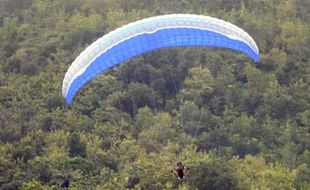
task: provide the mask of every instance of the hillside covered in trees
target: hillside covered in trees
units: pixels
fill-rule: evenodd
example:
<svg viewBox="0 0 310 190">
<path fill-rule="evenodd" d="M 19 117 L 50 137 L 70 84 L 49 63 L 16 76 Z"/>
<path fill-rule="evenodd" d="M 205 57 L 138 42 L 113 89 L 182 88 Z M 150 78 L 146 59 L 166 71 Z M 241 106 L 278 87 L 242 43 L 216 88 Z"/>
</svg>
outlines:
<svg viewBox="0 0 310 190">
<path fill-rule="evenodd" d="M 310 184 L 310 1 L 305 0 L 79 0 L 0 0 L 0 190 L 58 190 L 67 181 L 70 190 L 87 189 L 100 189 L 183 190 L 241 190 L 260 189 L 309 190 Z M 242 54 L 229 50 L 196 47 L 162 49 L 143 54 L 99 76 L 79 92 L 71 106 L 66 105 L 61 93 L 62 80 L 71 63 L 84 49 L 101 36 L 125 24 L 148 17 L 174 13 L 185 13 L 206 15 L 222 19 L 241 27 L 253 37 L 260 49 L 261 59 L 257 64 Z M 180 159 L 191 169 L 187 182 L 181 185 L 170 172 Z"/>
</svg>

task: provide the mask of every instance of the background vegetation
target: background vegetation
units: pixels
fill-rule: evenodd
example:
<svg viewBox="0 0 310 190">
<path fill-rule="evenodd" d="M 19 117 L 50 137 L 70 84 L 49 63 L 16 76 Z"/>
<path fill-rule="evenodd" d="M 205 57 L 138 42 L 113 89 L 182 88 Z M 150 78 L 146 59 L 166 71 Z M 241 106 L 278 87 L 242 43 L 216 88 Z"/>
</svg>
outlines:
<svg viewBox="0 0 310 190">
<path fill-rule="evenodd" d="M 240 189 L 310 189 L 310 1 L 302 0 L 121 0 L 0 0 L 0 175 L 0 189 L 5 190 L 21 189 L 25 190 L 56 189 L 67 179 L 72 190 L 79 189 L 183 189 L 215 190 Z M 192 13 L 213 16 L 232 22 L 247 31 L 257 42 L 261 52 L 261 62 L 255 64 L 243 55 L 227 50 L 207 48 L 183 48 L 159 50 L 137 57 L 97 78 L 80 91 L 71 107 L 65 105 L 61 92 L 62 79 L 70 64 L 81 51 L 99 37 L 125 24 L 144 18 L 169 13 Z M 181 160 L 192 170 L 187 183 L 180 186 L 170 172 L 177 160 Z"/>
</svg>

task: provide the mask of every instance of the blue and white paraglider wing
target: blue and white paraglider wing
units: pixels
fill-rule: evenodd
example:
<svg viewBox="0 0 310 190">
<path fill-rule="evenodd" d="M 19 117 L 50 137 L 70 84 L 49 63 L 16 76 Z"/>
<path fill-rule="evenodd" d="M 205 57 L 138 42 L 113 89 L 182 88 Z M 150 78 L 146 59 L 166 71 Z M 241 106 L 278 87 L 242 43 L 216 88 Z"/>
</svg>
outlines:
<svg viewBox="0 0 310 190">
<path fill-rule="evenodd" d="M 192 46 L 206 46 L 232 49 L 243 53 L 252 58 L 255 62 L 259 60 L 259 51 L 257 45 L 250 35 L 238 27 L 228 22 L 219 19 L 206 16 L 183 14 L 173 14 L 153 17 L 137 21 L 121 27 L 103 36 L 86 48 L 74 61 L 68 70 L 63 81 L 62 92 L 67 104 L 71 104 L 75 95 L 82 86 L 99 74 L 106 71 L 115 66 L 131 58 L 146 52 L 162 48 Z"/>
</svg>

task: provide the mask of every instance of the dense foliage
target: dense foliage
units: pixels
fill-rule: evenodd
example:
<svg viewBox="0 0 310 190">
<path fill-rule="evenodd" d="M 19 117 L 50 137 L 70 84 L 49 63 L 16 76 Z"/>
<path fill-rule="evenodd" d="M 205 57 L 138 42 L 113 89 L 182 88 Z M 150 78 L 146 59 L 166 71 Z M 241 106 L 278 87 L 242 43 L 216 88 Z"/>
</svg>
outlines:
<svg viewBox="0 0 310 190">
<path fill-rule="evenodd" d="M 70 189 L 191 189 L 207 190 L 248 189 L 310 189 L 310 1 L 305 0 L 108 0 L 0 0 L 0 175 L 0 190 L 61 189 L 60 185 L 67 181 Z M 260 48 L 262 59 L 257 65 L 240 53 L 210 48 L 183 48 L 159 50 L 137 57 L 97 78 L 80 91 L 71 107 L 66 106 L 61 94 L 62 79 L 70 64 L 81 51 L 99 37 L 120 26 L 143 18 L 168 13 L 193 13 L 218 17 L 236 24 L 252 35 Z M 177 160 L 181 160 L 192 170 L 185 185 L 180 185 L 170 173 Z"/>
</svg>

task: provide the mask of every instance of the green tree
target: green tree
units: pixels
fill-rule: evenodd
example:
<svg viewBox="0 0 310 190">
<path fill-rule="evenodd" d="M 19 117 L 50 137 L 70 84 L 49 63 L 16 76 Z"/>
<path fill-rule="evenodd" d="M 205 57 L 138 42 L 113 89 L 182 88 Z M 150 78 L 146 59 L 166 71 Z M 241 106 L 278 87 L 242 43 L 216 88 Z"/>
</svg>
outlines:
<svg viewBox="0 0 310 190">
<path fill-rule="evenodd" d="M 79 134 L 75 133 L 72 133 L 69 137 L 68 141 L 69 151 L 69 155 L 72 157 L 79 156 L 84 157 L 86 156 L 85 145 L 80 142 L 80 139 Z"/>
<path fill-rule="evenodd" d="M 213 82 L 214 84 L 213 78 L 210 72 L 207 68 L 202 68 L 196 67 L 191 69 L 189 73 L 189 77 L 184 81 L 184 87 L 182 91 L 181 92 L 181 99 L 185 101 L 186 100 L 192 101 L 196 103 L 197 105 L 201 105 L 204 103 L 204 99 L 205 95 L 212 92 L 213 88 Z"/>
</svg>

